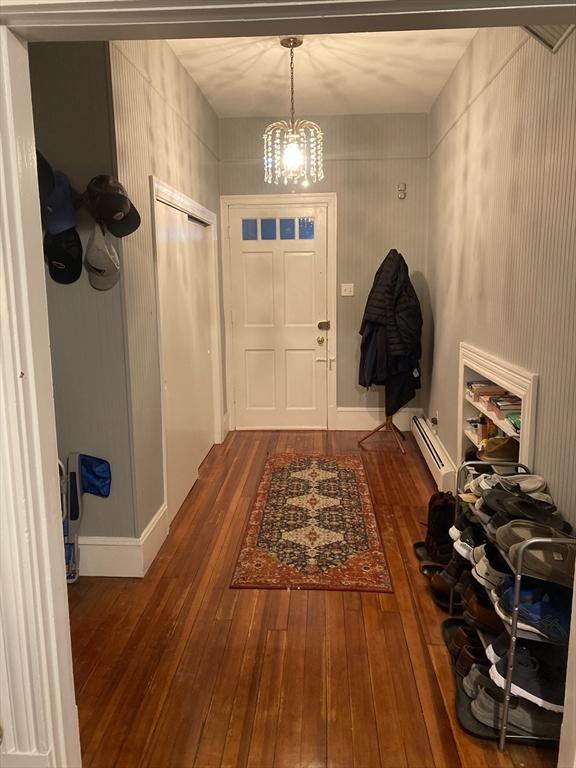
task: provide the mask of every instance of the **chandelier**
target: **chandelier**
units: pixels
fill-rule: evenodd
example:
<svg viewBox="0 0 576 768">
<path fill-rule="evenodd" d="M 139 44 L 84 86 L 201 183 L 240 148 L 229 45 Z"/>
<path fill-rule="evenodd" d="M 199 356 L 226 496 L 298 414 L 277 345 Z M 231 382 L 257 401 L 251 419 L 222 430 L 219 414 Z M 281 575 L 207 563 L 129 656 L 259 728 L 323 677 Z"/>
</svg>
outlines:
<svg viewBox="0 0 576 768">
<path fill-rule="evenodd" d="M 302 39 L 294 37 L 281 39 L 280 44 L 290 50 L 290 87 L 291 97 L 290 120 L 277 121 L 268 125 L 263 135 L 264 145 L 264 178 L 267 183 L 300 184 L 307 187 L 311 181 L 316 182 L 324 179 L 323 164 L 323 133 L 317 124 L 308 120 L 295 120 L 294 95 L 294 49 L 302 44 Z"/>
</svg>

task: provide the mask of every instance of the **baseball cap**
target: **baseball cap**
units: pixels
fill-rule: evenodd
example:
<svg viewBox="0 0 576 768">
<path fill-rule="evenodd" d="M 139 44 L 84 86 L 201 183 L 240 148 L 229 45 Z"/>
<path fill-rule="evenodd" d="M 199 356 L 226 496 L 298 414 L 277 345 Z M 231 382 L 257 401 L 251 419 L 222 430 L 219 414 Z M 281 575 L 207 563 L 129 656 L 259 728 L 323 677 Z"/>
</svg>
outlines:
<svg viewBox="0 0 576 768">
<path fill-rule="evenodd" d="M 105 230 L 101 224 L 96 223 L 90 236 L 86 249 L 84 264 L 88 273 L 90 285 L 97 290 L 103 291 L 111 289 L 120 279 L 120 263 L 116 251 Z"/>
<path fill-rule="evenodd" d="M 37 170 L 39 193 L 41 208 L 44 209 L 47 200 L 54 190 L 55 182 L 54 173 L 52 168 L 44 156 L 36 149 Z"/>
<path fill-rule="evenodd" d="M 106 175 L 98 175 L 91 180 L 86 190 L 85 197 L 88 206 L 95 220 L 104 223 L 111 234 L 120 238 L 132 233 L 139 227 L 141 219 L 139 213 L 130 200 L 127 192 L 120 182 L 112 176 Z"/>
<path fill-rule="evenodd" d="M 72 194 L 69 181 L 65 174 L 59 171 L 53 172 L 54 180 L 53 190 L 46 196 L 45 201 L 42 207 L 42 219 L 44 228 L 50 235 L 57 235 L 75 227 L 76 221 L 76 217 Z"/>
<path fill-rule="evenodd" d="M 63 284 L 70 284 L 79 279 L 82 271 L 82 245 L 78 233 L 74 227 L 54 235 L 47 232 L 44 238 L 44 250 L 45 260 L 48 265 L 50 275 L 54 281 Z"/>
</svg>

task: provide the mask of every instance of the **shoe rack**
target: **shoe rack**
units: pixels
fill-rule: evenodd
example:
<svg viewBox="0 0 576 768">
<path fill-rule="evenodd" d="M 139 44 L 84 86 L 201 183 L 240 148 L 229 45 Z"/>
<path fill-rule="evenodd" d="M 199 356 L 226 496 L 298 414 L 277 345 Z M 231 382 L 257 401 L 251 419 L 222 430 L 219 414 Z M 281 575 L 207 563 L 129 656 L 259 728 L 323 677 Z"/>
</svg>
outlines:
<svg viewBox="0 0 576 768">
<path fill-rule="evenodd" d="M 552 739 L 535 736 L 524 736 L 508 733 L 508 717 L 512 693 L 511 695 L 517 641 L 523 639 L 557 645 L 543 637 L 539 637 L 532 633 L 525 632 L 518 627 L 521 584 L 522 583 L 524 555 L 531 548 L 541 548 L 551 546 L 576 545 L 576 538 L 549 538 L 539 537 L 526 540 L 519 549 L 517 564 L 512 563 L 507 552 L 501 549 L 496 542 L 489 537 L 509 566 L 514 578 L 514 588 L 511 623 L 503 622 L 510 636 L 507 673 L 504 691 L 503 713 L 498 742 L 500 751 L 504 750 L 507 741 L 519 741 L 528 743 L 548 741 Z M 462 493 L 469 471 L 474 470 L 480 473 L 493 471 L 492 465 L 487 462 L 476 461 L 462 463 L 457 471 L 455 492 L 457 517 L 464 503 L 459 499 L 459 493 Z M 504 464 L 513 472 L 522 472 L 531 473 L 526 465 L 509 462 Z M 491 637 L 477 629 L 479 636 L 485 649 L 491 643 Z M 454 600 L 453 589 L 450 591 L 450 614 L 452 614 Z M 487 593 L 494 604 L 498 601 L 487 587 Z M 486 526 L 479 520 L 479 522 L 488 533 Z"/>
<path fill-rule="evenodd" d="M 466 428 L 466 418 L 483 414 L 501 430 L 519 442 L 519 462 L 531 466 L 533 462 L 536 405 L 538 378 L 537 374 L 521 368 L 494 356 L 487 352 L 461 341 L 459 349 L 458 444 L 457 449 L 460 462 L 464 462 L 467 449 L 473 446 L 478 447 L 479 443 L 470 430 Z M 502 387 L 522 400 L 522 425 L 520 434 L 516 433 L 511 424 L 504 419 L 497 418 L 494 413 L 478 402 L 474 401 L 467 396 L 466 385 L 467 381 L 484 379 Z"/>
</svg>

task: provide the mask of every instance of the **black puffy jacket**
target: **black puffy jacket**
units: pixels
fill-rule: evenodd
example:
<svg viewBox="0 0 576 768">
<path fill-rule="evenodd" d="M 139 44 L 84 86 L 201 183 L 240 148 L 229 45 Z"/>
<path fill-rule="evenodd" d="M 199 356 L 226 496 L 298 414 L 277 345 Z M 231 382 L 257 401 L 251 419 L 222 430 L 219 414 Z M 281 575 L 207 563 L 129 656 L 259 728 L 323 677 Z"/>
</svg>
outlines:
<svg viewBox="0 0 576 768">
<path fill-rule="evenodd" d="M 419 301 L 409 277 L 408 267 L 402 255 L 393 248 L 388 254 L 377 271 L 366 305 L 360 330 L 362 338 L 359 382 L 361 386 L 386 385 L 386 414 L 391 415 L 410 400 L 420 386 L 419 373 L 419 361 L 421 354 L 421 340 L 422 316 Z"/>
</svg>

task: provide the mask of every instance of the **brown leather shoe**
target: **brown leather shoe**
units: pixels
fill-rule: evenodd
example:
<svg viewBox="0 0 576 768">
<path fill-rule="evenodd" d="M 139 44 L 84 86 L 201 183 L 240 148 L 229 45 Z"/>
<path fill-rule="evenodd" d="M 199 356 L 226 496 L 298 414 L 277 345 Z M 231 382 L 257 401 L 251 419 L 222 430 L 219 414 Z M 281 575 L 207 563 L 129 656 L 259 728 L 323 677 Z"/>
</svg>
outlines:
<svg viewBox="0 0 576 768">
<path fill-rule="evenodd" d="M 459 557 L 452 559 L 441 573 L 442 577 L 452 586 L 455 586 L 461 577 L 467 565 L 466 561 Z"/>
<path fill-rule="evenodd" d="M 484 587 L 481 587 L 476 581 L 474 584 L 470 584 L 464 591 L 461 596 L 463 602 L 465 606 L 475 598 L 480 605 L 490 609 L 493 604 Z"/>
<path fill-rule="evenodd" d="M 473 628 L 463 626 L 459 628 L 453 636 L 448 647 L 450 654 L 456 659 L 464 646 L 470 645 L 475 649 L 483 650 L 483 647 L 475 629 Z"/>
<path fill-rule="evenodd" d="M 482 631 L 494 634 L 500 634 L 505 628 L 503 623 L 494 610 L 480 604 L 475 594 L 467 603 L 463 617 L 468 624 Z"/>
<path fill-rule="evenodd" d="M 457 673 L 462 676 L 466 676 L 470 671 L 473 664 L 486 664 L 486 657 L 483 647 L 477 648 L 470 645 L 466 645 L 461 650 L 455 662 L 455 668 Z"/>
</svg>

